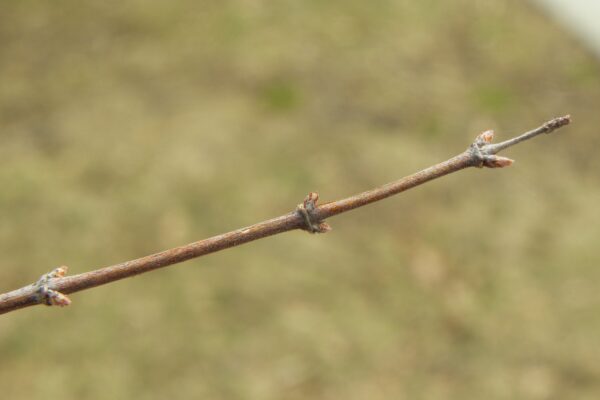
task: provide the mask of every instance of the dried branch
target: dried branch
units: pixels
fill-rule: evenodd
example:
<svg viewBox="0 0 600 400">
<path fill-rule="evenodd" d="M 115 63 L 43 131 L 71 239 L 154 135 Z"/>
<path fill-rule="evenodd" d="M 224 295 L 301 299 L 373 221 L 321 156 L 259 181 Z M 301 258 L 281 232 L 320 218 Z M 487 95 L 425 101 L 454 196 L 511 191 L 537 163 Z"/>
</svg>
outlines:
<svg viewBox="0 0 600 400">
<path fill-rule="evenodd" d="M 493 132 L 487 131 L 479 135 L 466 151 L 448 160 L 386 185 L 340 200 L 317 206 L 318 194 L 310 193 L 303 202 L 293 212 L 243 228 L 162 252 L 119 264 L 72 276 L 65 276 L 66 267 L 60 267 L 44 275 L 35 283 L 13 291 L 0 295 L 0 314 L 37 304 L 65 306 L 71 303 L 70 299 L 65 295 L 94 287 L 222 250 L 273 235 L 296 229 L 303 229 L 313 233 L 323 233 L 332 229 L 323 220 L 342 213 L 386 198 L 445 175 L 470 167 L 502 168 L 511 165 L 513 161 L 504 157 L 496 156 L 497 152 L 543 133 L 549 133 L 571 122 L 569 115 L 551 120 L 533 130 L 498 144 L 492 144 Z"/>
</svg>

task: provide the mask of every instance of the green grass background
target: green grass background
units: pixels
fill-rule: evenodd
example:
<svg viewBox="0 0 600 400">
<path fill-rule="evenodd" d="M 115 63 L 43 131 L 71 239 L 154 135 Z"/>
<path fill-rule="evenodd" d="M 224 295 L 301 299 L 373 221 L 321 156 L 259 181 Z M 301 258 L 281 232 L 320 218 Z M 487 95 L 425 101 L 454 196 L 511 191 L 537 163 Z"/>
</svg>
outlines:
<svg viewBox="0 0 600 400">
<path fill-rule="evenodd" d="M 599 144 L 600 65 L 578 42 L 525 1 L 284 0 L 178 1 L 4 1 L 0 7 L 0 291 L 12 291 L 62 263 L 78 273 L 156 252 L 289 212 L 310 191 L 318 191 L 325 202 L 388 182 L 461 152 L 483 129 L 495 128 L 499 141 L 556 116 L 572 112 L 575 124 L 549 137 L 544 136 L 506 152 L 517 164 L 506 170 L 468 170 L 329 221 L 335 231 L 321 236 L 292 232 L 71 296 L 74 304 L 66 309 L 35 307 L 0 316 L 0 392 L 3 399 L 597 399 L 600 395 L 600 248 Z"/>
</svg>

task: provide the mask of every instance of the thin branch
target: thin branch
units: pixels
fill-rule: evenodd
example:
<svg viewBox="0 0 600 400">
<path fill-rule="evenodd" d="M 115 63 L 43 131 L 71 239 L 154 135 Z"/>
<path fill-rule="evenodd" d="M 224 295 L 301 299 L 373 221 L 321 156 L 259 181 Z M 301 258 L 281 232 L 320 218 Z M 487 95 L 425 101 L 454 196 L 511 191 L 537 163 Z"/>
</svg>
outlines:
<svg viewBox="0 0 600 400">
<path fill-rule="evenodd" d="M 570 115 L 565 115 L 567 116 L 559 117 L 547 122 L 539 127 L 516 137 L 497 144 L 490 144 L 486 146 L 486 154 L 495 154 L 507 148 L 515 145 L 519 143 L 530 139 L 540 134 L 544 133 L 548 134 L 561 127 L 570 123 Z"/>
<path fill-rule="evenodd" d="M 310 193 L 303 202 L 294 211 L 278 217 L 243 228 L 137 259 L 72 276 L 65 276 L 66 267 L 60 267 L 44 275 L 35 283 L 7 293 L 0 295 L 0 314 L 38 304 L 65 306 L 71 303 L 70 299 L 65 295 L 98 286 L 239 245 L 269 236 L 296 229 L 303 229 L 313 233 L 322 233 L 331 230 L 325 219 L 386 198 L 445 175 L 470 167 L 480 167 L 499 168 L 511 165 L 512 160 L 494 155 L 502 150 L 543 133 L 548 133 L 570 123 L 570 115 L 551 120 L 533 130 L 509 140 L 492 145 L 493 131 L 487 131 L 479 135 L 467 150 L 457 156 L 391 183 L 347 198 L 317 206 L 318 194 Z"/>
</svg>

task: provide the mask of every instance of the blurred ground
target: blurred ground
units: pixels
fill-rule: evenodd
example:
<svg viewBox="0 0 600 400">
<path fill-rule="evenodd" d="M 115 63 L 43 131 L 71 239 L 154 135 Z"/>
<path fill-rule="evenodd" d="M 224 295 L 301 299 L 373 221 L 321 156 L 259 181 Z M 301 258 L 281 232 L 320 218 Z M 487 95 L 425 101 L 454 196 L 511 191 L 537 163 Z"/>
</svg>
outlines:
<svg viewBox="0 0 600 400">
<path fill-rule="evenodd" d="M 159 399 L 170 398 L 255 399 L 597 399 L 600 394 L 599 260 L 600 210 L 597 111 L 600 98 L 600 67 L 584 49 L 538 10 L 521 1 L 261 1 L 100 2 L 7 0 L 0 6 L 0 272 L 0 292 L 25 285 L 57 265 L 67 264 L 72 274 L 137 257 L 286 213 L 313 189 L 327 202 L 392 180 L 461 152 L 482 129 L 495 128 L 500 140 L 556 116 L 572 112 L 575 124 L 549 137 L 543 137 L 505 153 L 518 162 L 507 170 L 468 170 L 330 221 L 335 231 L 316 237 L 300 232 L 289 233 L 72 296 L 75 305 L 66 309 L 29 308 L 0 317 L 0 388 L 6 399 Z"/>
</svg>

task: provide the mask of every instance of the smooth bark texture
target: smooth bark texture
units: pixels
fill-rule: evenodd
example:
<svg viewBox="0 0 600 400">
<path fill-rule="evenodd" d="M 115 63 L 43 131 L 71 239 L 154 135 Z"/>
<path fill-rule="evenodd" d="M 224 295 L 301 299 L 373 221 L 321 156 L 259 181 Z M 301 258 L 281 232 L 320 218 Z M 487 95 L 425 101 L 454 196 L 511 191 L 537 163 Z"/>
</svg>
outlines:
<svg viewBox="0 0 600 400">
<path fill-rule="evenodd" d="M 388 184 L 341 200 L 330 202 L 320 206 L 316 204 L 318 197 L 315 193 L 310 193 L 302 204 L 294 211 L 278 217 L 243 228 L 144 257 L 73 276 L 64 276 L 65 269 L 58 269 L 44 275 L 35 283 L 13 291 L 0 295 L 0 314 L 37 304 L 58 305 L 62 306 L 70 304 L 70 300 L 63 295 L 80 291 L 219 251 L 269 236 L 296 229 L 305 229 L 312 233 L 329 231 L 329 227 L 323 220 L 353 209 L 381 200 L 432 180 L 468 167 L 480 167 L 499 168 L 511 165 L 512 160 L 494 155 L 501 150 L 543 133 L 548 133 L 570 123 L 570 116 L 563 116 L 552 120 L 533 130 L 499 144 L 490 144 L 494 133 L 490 131 L 482 133 L 466 151 L 448 160 Z"/>
</svg>

